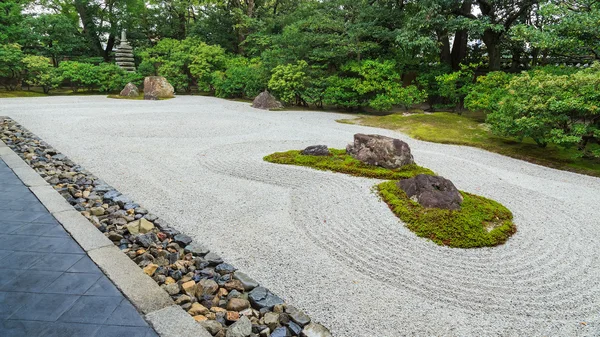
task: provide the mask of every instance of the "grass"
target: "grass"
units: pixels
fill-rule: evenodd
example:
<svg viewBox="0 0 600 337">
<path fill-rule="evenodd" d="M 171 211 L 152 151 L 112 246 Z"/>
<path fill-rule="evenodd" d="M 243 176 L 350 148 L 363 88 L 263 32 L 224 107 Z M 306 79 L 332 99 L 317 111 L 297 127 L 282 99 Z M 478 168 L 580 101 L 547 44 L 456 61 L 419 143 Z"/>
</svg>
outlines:
<svg viewBox="0 0 600 337">
<path fill-rule="evenodd" d="M 344 173 L 356 176 L 372 178 L 395 180 L 410 178 L 420 174 L 434 174 L 431 170 L 415 165 L 406 165 L 399 169 L 393 170 L 366 164 L 348 155 L 345 150 L 334 149 L 330 149 L 331 154 L 328 156 L 316 156 L 302 155 L 300 150 L 295 150 L 275 153 L 264 157 L 264 161 L 281 164 L 304 166 L 322 170 Z"/>
<path fill-rule="evenodd" d="M 48 95 L 39 92 L 31 91 L 0 91 L 0 98 L 7 98 L 28 97 L 44 97 Z"/>
<path fill-rule="evenodd" d="M 499 203 L 489 199 L 464 192 L 460 192 L 464 199 L 460 210 L 456 211 L 432 208 L 426 208 L 408 198 L 404 191 L 398 187 L 393 180 L 376 185 L 380 195 L 390 208 L 406 225 L 412 231 L 419 236 L 429 239 L 438 244 L 456 248 L 472 248 L 502 245 L 512 235 L 516 232 L 516 227 L 512 221 L 512 213 Z"/>
<path fill-rule="evenodd" d="M 394 114 L 383 116 L 362 116 L 356 119 L 337 121 L 342 123 L 357 124 L 394 130 L 405 133 L 416 139 L 445 144 L 451 144 L 471 146 L 545 166 L 594 176 L 600 176 L 600 161 L 581 158 L 577 158 L 575 149 L 564 149 L 550 145 L 546 148 L 540 148 L 531 139 L 520 142 L 514 139 L 494 136 L 482 122 L 482 116 L 474 115 L 461 115 L 443 112 L 427 114 Z"/>
<path fill-rule="evenodd" d="M 108 95 L 107 98 L 117 99 L 134 100 L 143 100 L 144 98 L 144 96 L 143 95 L 139 95 L 134 97 L 125 96 L 121 96 L 117 94 L 110 94 L 112 95 Z"/>
</svg>

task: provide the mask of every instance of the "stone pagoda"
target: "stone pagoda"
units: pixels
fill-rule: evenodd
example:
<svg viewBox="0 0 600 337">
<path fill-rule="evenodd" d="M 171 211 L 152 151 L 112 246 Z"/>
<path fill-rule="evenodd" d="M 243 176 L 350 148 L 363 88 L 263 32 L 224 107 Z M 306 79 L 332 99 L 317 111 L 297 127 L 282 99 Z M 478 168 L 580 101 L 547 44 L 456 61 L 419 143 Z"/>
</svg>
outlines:
<svg viewBox="0 0 600 337">
<path fill-rule="evenodd" d="M 116 64 L 123 69 L 129 72 L 135 72 L 135 66 L 134 59 L 133 50 L 127 40 L 125 30 L 123 30 L 121 34 L 121 38 L 120 43 L 116 51 Z"/>
</svg>

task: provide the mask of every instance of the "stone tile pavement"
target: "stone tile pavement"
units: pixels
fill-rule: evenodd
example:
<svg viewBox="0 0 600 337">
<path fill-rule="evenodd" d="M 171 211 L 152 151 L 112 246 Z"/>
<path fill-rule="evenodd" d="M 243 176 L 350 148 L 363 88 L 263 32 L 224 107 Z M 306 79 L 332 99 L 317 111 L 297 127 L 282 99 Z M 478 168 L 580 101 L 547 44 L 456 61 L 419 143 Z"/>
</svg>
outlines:
<svg viewBox="0 0 600 337">
<path fill-rule="evenodd" d="M 80 247 L 4 162 L 0 158 L 0 337 L 20 336 L 35 337 L 67 337 L 71 336 L 100 337 L 108 336 L 146 337 L 158 336 L 133 306 L 91 260 Z"/>
</svg>

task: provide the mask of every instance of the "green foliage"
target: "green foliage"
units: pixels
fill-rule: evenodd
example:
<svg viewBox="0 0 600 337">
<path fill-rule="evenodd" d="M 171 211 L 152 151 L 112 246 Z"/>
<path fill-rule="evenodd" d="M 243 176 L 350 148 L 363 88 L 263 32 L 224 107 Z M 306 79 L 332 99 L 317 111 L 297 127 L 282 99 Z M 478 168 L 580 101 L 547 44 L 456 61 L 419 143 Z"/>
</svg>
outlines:
<svg viewBox="0 0 600 337">
<path fill-rule="evenodd" d="M 139 86 L 142 82 L 142 77 L 137 73 L 129 73 L 118 66 L 114 64 L 102 63 L 95 69 L 99 84 L 99 91 L 104 92 L 112 92 L 121 91 L 127 83 L 131 82 Z"/>
<path fill-rule="evenodd" d="M 216 46 L 212 46 L 193 38 L 188 38 L 181 41 L 173 39 L 166 39 L 160 40 L 155 46 L 145 50 L 140 53 L 143 59 L 143 67 L 141 71 L 145 73 L 152 73 L 150 65 L 153 65 L 157 74 L 166 78 L 174 87 L 176 91 L 189 91 L 192 85 L 196 85 L 202 90 L 206 90 L 210 89 L 213 73 L 222 70 L 226 61 L 226 57 L 223 48 Z"/>
<path fill-rule="evenodd" d="M 23 58 L 22 61 L 24 65 L 25 73 L 25 82 L 31 86 L 42 87 L 44 93 L 47 94 L 50 90 L 59 86 L 62 81 L 62 77 L 58 75 L 54 67 L 52 67 L 51 61 L 48 57 L 30 55 Z"/>
<path fill-rule="evenodd" d="M 216 97 L 231 98 L 255 98 L 267 85 L 267 74 L 262 64 L 259 59 L 255 59 L 249 60 L 242 57 L 236 57 L 229 59 L 226 63 L 226 69 L 223 71 L 217 71 L 212 74 L 212 85 L 215 91 Z"/>
<path fill-rule="evenodd" d="M 600 158 L 600 103 L 600 64 L 596 64 L 591 68 L 567 75 L 556 75 L 540 70 L 536 70 L 516 76 L 511 80 L 506 89 L 507 93 L 498 104 L 499 108 L 487 116 L 493 131 L 499 134 L 511 136 L 521 139 L 528 137 L 532 139 L 539 145 L 543 147 L 550 143 L 565 147 L 576 147 L 582 156 Z"/>
<path fill-rule="evenodd" d="M 441 75 L 436 77 L 438 84 L 440 96 L 448 100 L 448 102 L 459 109 L 463 107 L 465 98 L 471 90 L 473 86 L 474 74 L 474 69 L 477 65 L 471 64 L 470 66 L 462 65 L 460 70 L 450 73 Z"/>
<path fill-rule="evenodd" d="M 97 70 L 93 64 L 76 62 L 74 61 L 63 61 L 58 68 L 58 73 L 64 81 L 68 82 L 73 92 L 77 92 L 80 88 L 84 87 L 90 90 L 92 89 L 100 83 Z"/>
<path fill-rule="evenodd" d="M 464 104 L 467 109 L 474 110 L 483 111 L 487 113 L 497 111 L 499 107 L 498 104 L 502 98 L 508 94 L 507 87 L 513 75 L 500 71 L 487 73 L 487 75 L 478 77 L 476 83 L 472 87 L 470 91 L 464 99 Z"/>
<path fill-rule="evenodd" d="M 19 45 L 17 44 L 8 44 L 4 45 L 0 45 L 0 83 L 8 90 L 16 90 L 21 86 L 22 74 L 24 68 L 22 60 L 24 56 Z"/>
<path fill-rule="evenodd" d="M 403 190 L 398 187 L 395 181 L 381 183 L 377 186 L 380 195 L 390 208 L 406 225 L 412 231 L 419 236 L 429 239 L 438 244 L 456 248 L 471 248 L 497 246 L 507 241 L 509 237 L 516 232 L 516 227 L 512 221 L 512 213 L 502 205 L 492 200 L 461 191 L 464 200 L 461 206 L 461 210 L 455 211 L 424 207 L 407 197 Z"/>
<path fill-rule="evenodd" d="M 24 21 L 24 25 L 31 28 L 24 49 L 30 52 L 48 57 L 52 59 L 52 63 L 55 67 L 66 57 L 72 60 L 77 56 L 81 56 L 86 54 L 87 45 L 85 39 L 80 33 L 77 21 L 65 14 L 43 14 L 29 17 Z"/>
<path fill-rule="evenodd" d="M 307 74 L 306 74 L 308 65 L 306 61 L 301 60 L 293 64 L 280 65 L 273 69 L 273 73 L 268 83 L 268 86 L 279 99 L 286 103 L 292 104 L 294 103 L 298 104 L 305 102 L 303 98 L 303 93 L 307 86 Z"/>
<path fill-rule="evenodd" d="M 275 153 L 264 157 L 264 161 L 281 164 L 303 166 L 311 167 L 316 169 L 344 173 L 356 176 L 381 179 L 401 179 L 410 178 L 420 174 L 425 174 L 434 175 L 432 171 L 414 164 L 412 165 L 406 165 L 398 169 L 393 170 L 366 164 L 348 155 L 345 150 L 330 149 L 331 154 L 328 156 L 314 156 L 302 155 L 300 151 L 295 150 Z"/>
</svg>

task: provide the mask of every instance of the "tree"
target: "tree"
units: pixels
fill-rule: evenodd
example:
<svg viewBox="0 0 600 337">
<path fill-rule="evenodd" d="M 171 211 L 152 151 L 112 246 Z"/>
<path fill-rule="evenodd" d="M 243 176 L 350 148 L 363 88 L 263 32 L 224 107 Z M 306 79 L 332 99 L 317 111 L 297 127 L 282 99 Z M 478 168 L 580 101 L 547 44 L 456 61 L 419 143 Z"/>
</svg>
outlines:
<svg viewBox="0 0 600 337">
<path fill-rule="evenodd" d="M 31 52 L 51 58 L 52 64 L 56 67 L 64 58 L 85 55 L 87 50 L 86 42 L 79 32 L 77 24 L 65 14 L 41 14 L 41 15 L 29 17 L 24 22 L 26 26 L 30 28 L 29 37 L 24 48 L 27 52 Z"/>
<path fill-rule="evenodd" d="M 21 87 L 22 75 L 24 69 L 23 62 L 23 55 L 21 48 L 18 44 L 7 44 L 3 45 L 0 45 L 0 80 L 7 90 L 15 90 Z"/>
<path fill-rule="evenodd" d="M 23 58 L 22 63 L 23 61 L 25 72 L 25 83 L 32 86 L 42 87 L 44 93 L 48 94 L 50 90 L 59 86 L 62 82 L 62 78 L 52 65 L 52 61 L 47 57 L 30 55 Z"/>
</svg>

